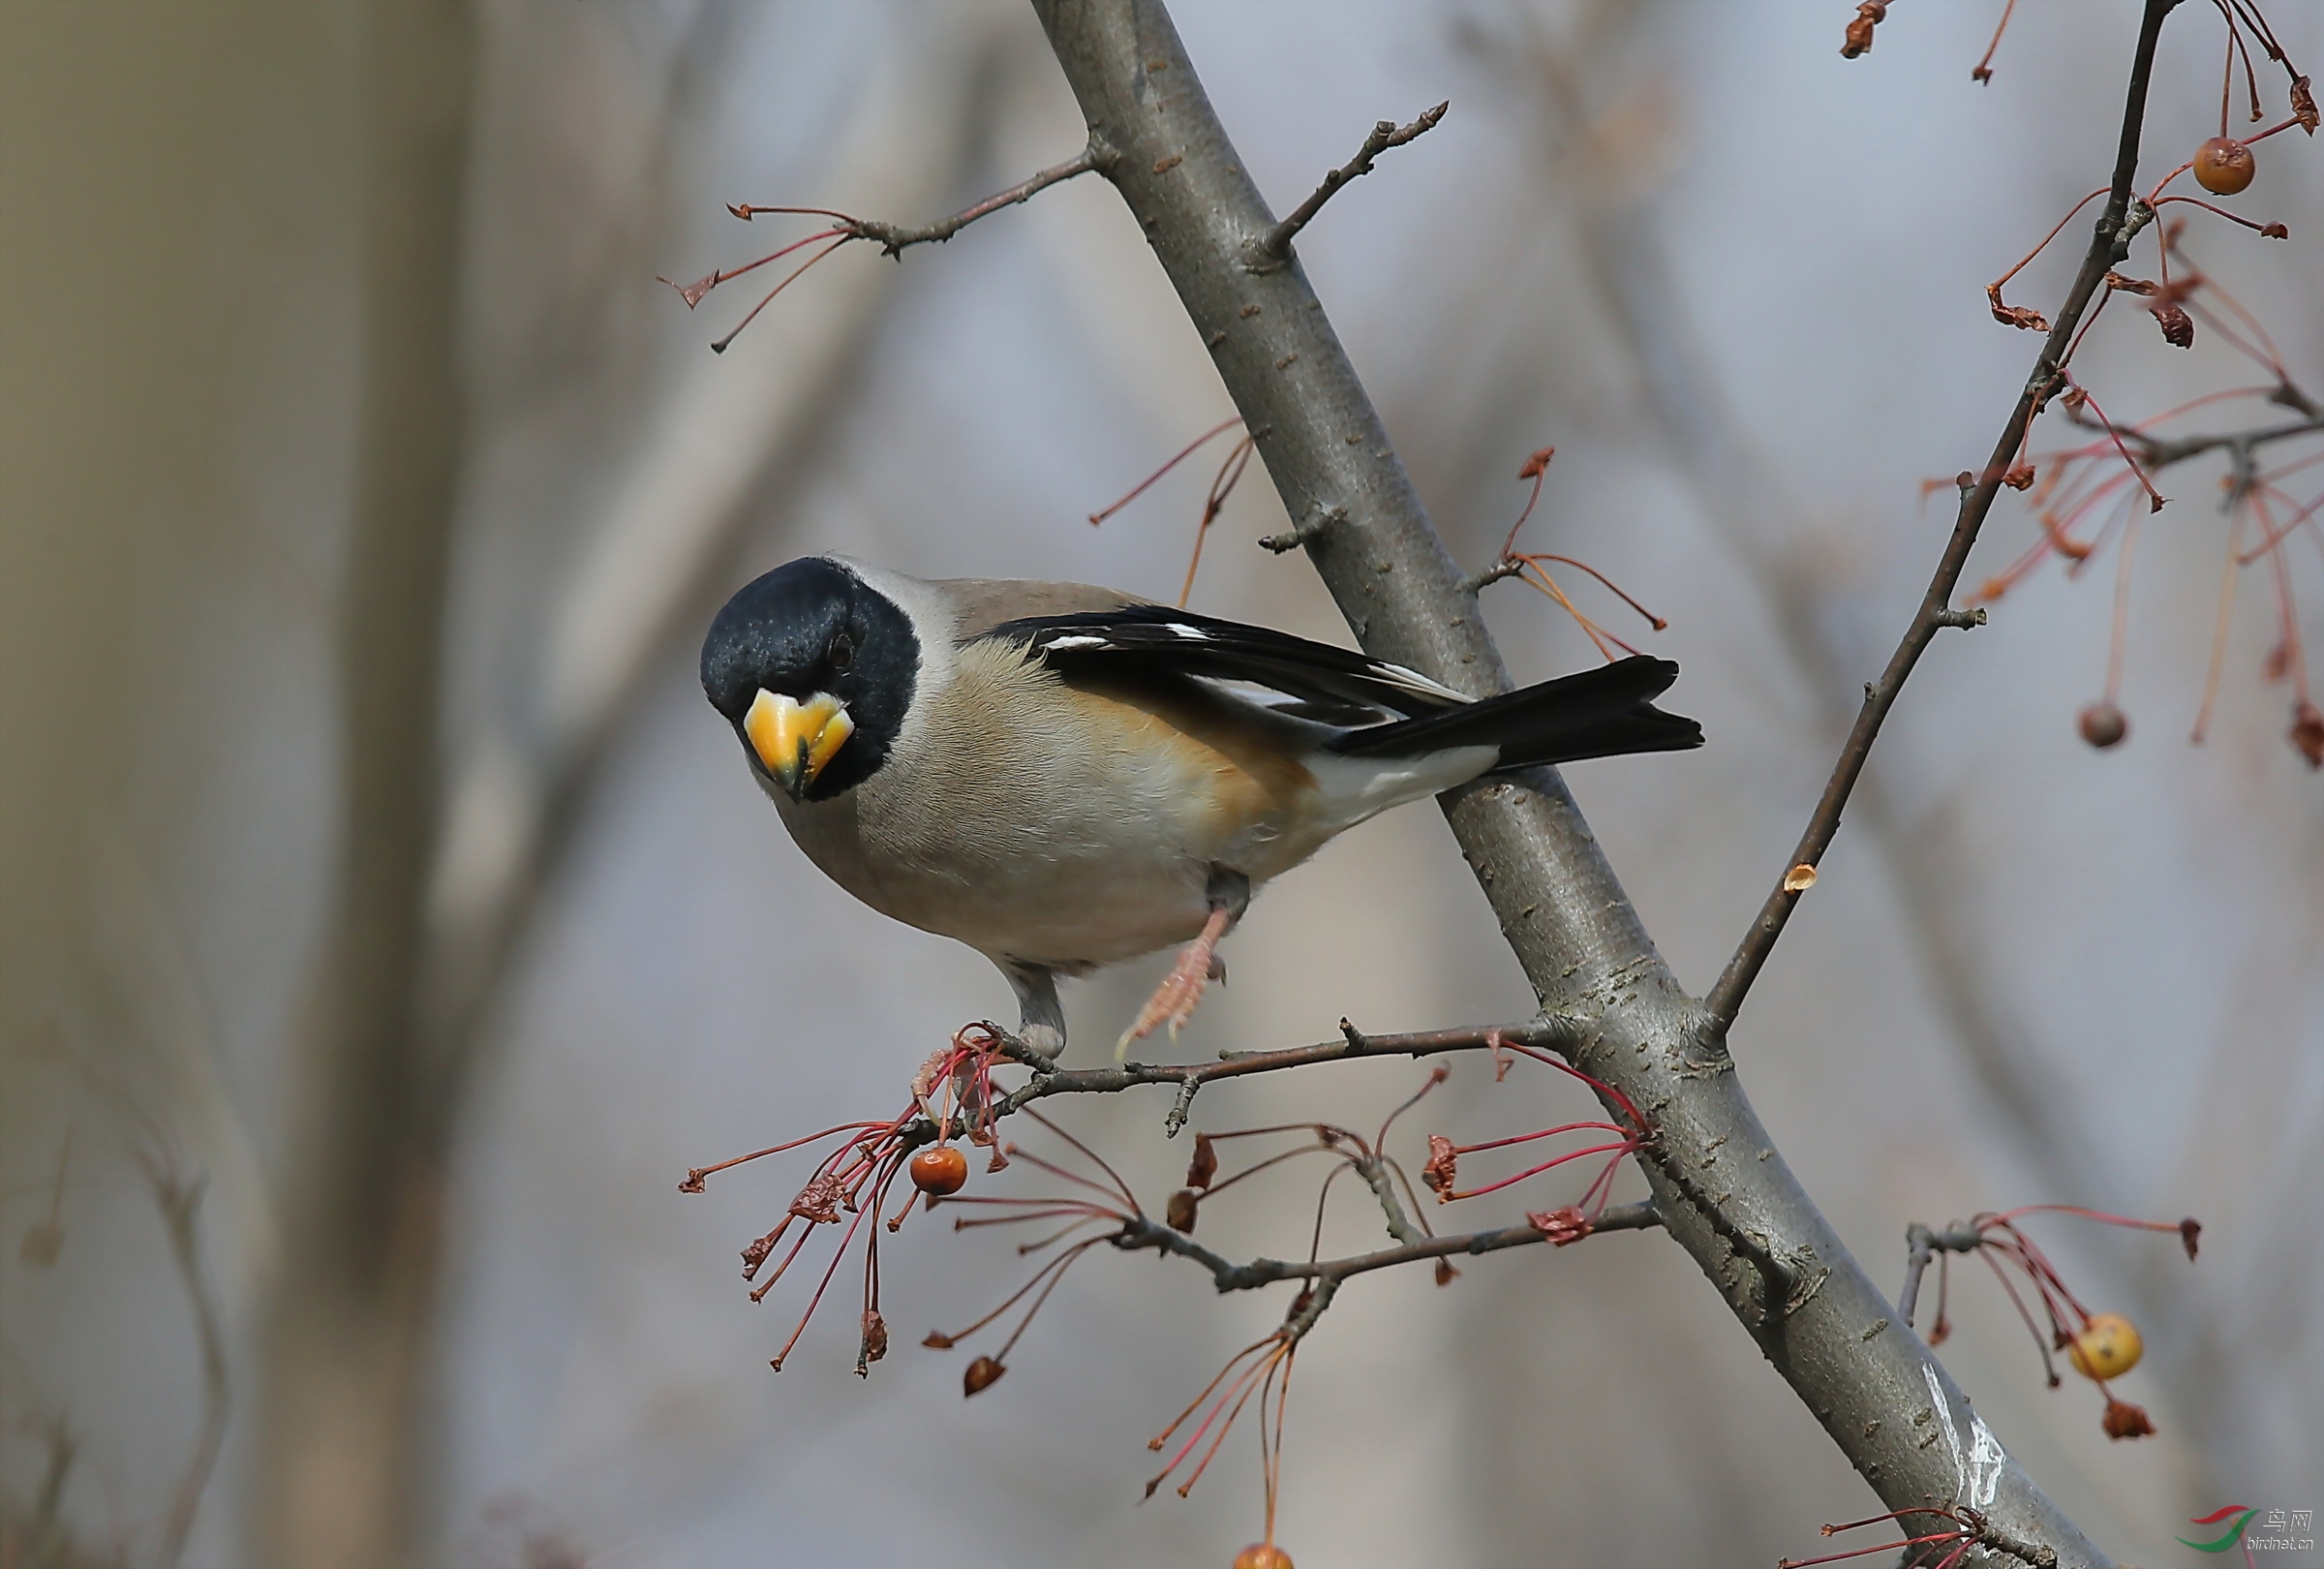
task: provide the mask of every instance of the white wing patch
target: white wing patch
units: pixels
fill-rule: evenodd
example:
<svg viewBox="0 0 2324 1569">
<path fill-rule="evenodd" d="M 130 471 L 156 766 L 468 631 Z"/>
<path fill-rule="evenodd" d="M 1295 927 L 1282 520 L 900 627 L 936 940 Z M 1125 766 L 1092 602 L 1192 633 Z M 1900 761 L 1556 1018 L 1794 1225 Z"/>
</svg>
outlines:
<svg viewBox="0 0 2324 1569">
<path fill-rule="evenodd" d="M 1109 639 L 1103 636 L 1081 634 L 1055 638 L 1041 645 L 1044 650 L 1067 650 L 1109 647 Z"/>
<path fill-rule="evenodd" d="M 1163 628 L 1177 637 L 1198 641 L 1209 641 L 1208 634 L 1197 628 L 1181 623 L 1167 623 Z"/>
</svg>

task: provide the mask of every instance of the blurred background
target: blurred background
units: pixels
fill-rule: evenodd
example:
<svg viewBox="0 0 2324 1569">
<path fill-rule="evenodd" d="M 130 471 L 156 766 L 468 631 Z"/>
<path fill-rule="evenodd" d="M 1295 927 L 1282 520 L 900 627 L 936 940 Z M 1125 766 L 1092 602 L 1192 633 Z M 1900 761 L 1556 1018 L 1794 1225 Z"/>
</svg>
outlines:
<svg viewBox="0 0 2324 1569">
<path fill-rule="evenodd" d="M 218 1 L 0 9 L 0 1535 L 8 1563 L 1222 1564 L 1261 1531 L 1256 1435 L 1241 1430 L 1191 1498 L 1140 1499 L 1150 1435 L 1284 1308 L 1279 1293 L 1217 1299 L 1195 1269 L 1097 1253 L 1074 1272 L 989 1392 L 963 1404 L 959 1352 L 916 1344 L 986 1312 L 1028 1273 L 1002 1235 L 915 1226 L 882 1255 L 896 1352 L 859 1383 L 847 1280 L 775 1375 L 805 1287 L 750 1304 L 734 1254 L 782 1213 L 806 1165 L 748 1165 L 682 1197 L 688 1168 L 896 1106 L 926 1053 L 1010 1000 L 984 960 L 858 908 L 793 850 L 694 682 L 699 631 L 732 587 L 793 555 L 837 548 L 927 574 L 1060 576 L 1175 597 L 1214 457 L 1189 463 L 1099 529 L 1085 520 L 1233 410 L 1130 219 L 1101 181 L 1080 180 L 897 262 L 846 248 L 713 356 L 761 273 L 688 311 L 668 288 L 808 231 L 728 218 L 728 200 L 928 220 L 1079 150 L 1079 114 L 1022 5 Z M 1705 988 L 1790 848 L 1856 700 L 1916 602 L 1951 517 L 1920 481 L 1982 463 L 2035 347 L 1991 320 L 1979 292 L 2110 167 L 2134 4 L 2024 5 L 1982 89 L 1970 79 L 2002 5 L 1901 6 L 1863 60 L 1838 57 L 1849 5 L 1369 4 L 1179 5 L 1189 50 L 1261 188 L 1286 211 L 1379 120 L 1452 100 L 1444 125 L 1338 197 L 1300 241 L 1303 260 L 1454 553 L 1482 568 L 1517 513 L 1525 454 L 1558 447 L 1527 541 L 1589 561 L 1662 613 L 1704 753 L 1575 766 L 1572 784 L 1679 976 Z M 2083 1381 L 2053 1391 L 1993 1279 L 1958 1270 L 1945 1358 L 2004 1441 L 2101 1545 L 2141 1562 L 2221 1503 L 2312 1508 L 2324 1459 L 2315 1167 L 2324 1118 L 2324 802 L 2260 666 L 2279 635 L 2267 564 L 2245 574 L 2209 742 L 2193 748 L 2227 529 L 2210 459 L 2170 471 L 2127 596 L 2126 746 L 2096 753 L 2074 730 L 2105 681 L 2113 561 L 2031 575 L 1977 631 L 1939 643 L 1886 732 L 1849 823 L 1734 1034 L 1740 1071 L 1789 1159 L 1876 1278 L 1901 1278 L 1904 1225 L 2044 1200 L 2206 1222 L 2199 1264 L 2166 1238 L 2034 1220 L 2079 1295 L 2144 1329 L 2148 1361 L 2121 1386 L 2161 1431 L 2110 1444 Z M 1354 1282 L 1303 1349 L 1276 1536 L 1303 1564 L 1769 1562 L 1876 1505 L 1680 1252 L 1641 1233 Z M 1180 1055 L 1525 1015 L 1532 1001 L 1437 813 L 1415 807 L 1364 827 L 1265 894 Z M 2266 142 L 2242 210 L 2289 225 L 2288 246 L 2200 218 L 2188 245 L 2269 328 L 2304 385 L 2324 384 L 2319 153 L 2296 133 Z M 1212 531 L 1193 605 L 1345 640 L 1306 565 L 1254 547 L 1285 519 L 1254 474 Z M 2100 323 L 2078 363 L 2120 419 L 2255 379 L 2210 330 L 2181 354 L 2128 309 Z M 1383 1117 L 1423 1070 L 1380 1061 L 1209 1090 L 1195 1126 Z M 2146 162 L 2158 174 L 2216 129 L 2218 14 L 2186 6 L 2167 30 Z M 1466 1060 L 1398 1137 L 1515 1133 L 1581 1097 Z M 1160 1091 L 1055 1110 L 1157 1207 L 1186 1159 Z M 1234 1255 L 1302 1247 L 1313 1184 L 1292 1177 L 1206 1215 L 1204 1239 Z M 1485 596 L 1514 668 L 1539 679 L 1596 657 L 1549 602 L 1512 583 Z M 1085 1058 L 1154 981 L 1161 960 L 1068 990 Z M 1559 1175 L 1436 1218 L 1480 1227 L 1571 1199 Z M 2304 635 L 2324 637 L 2316 538 L 2286 541 Z M 1970 570 L 1972 584 L 2037 536 L 2008 497 Z M 2052 310 L 2080 250 L 2080 225 L 2011 294 Z M 2304 66 L 2324 53 L 2324 10 L 2275 3 L 2274 25 Z M 1327 1251 L 1372 1246 L 1354 1204 L 1327 1226 Z"/>
</svg>

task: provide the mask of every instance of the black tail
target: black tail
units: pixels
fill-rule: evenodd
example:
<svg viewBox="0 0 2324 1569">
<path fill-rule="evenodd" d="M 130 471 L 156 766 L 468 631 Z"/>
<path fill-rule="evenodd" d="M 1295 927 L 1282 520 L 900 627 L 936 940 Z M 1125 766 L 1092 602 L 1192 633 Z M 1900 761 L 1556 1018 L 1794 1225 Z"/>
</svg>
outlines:
<svg viewBox="0 0 2324 1569">
<path fill-rule="evenodd" d="M 1692 749 L 1704 743 L 1697 722 L 1656 709 L 1649 700 L 1672 685 L 1679 672 L 1675 662 L 1637 655 L 1604 666 L 1422 717 L 1352 730 L 1331 744 L 1334 751 L 1353 755 L 1410 755 L 1470 746 L 1499 746 L 1498 770 L 1636 753 Z"/>
</svg>

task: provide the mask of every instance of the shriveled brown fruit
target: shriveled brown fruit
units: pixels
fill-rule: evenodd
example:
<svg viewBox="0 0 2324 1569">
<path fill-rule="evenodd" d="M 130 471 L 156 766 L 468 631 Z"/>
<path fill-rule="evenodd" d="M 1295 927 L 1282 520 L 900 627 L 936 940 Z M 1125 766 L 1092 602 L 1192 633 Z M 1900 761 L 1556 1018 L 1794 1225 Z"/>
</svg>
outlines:
<svg viewBox="0 0 2324 1569">
<path fill-rule="evenodd" d="M 963 1392 L 965 1397 L 973 1397 L 997 1381 L 1005 1372 L 1005 1367 L 991 1356 L 979 1356 L 966 1368 L 963 1378 Z"/>
<path fill-rule="evenodd" d="M 2119 1440 L 2153 1435 L 2156 1430 L 2143 1407 L 2131 1403 L 2110 1399 L 2102 1416 L 2102 1429 L 2110 1439 Z"/>
<path fill-rule="evenodd" d="M 2126 718 L 2118 706 L 2108 701 L 2102 701 L 2082 709 L 2078 722 L 2080 732 L 2084 740 L 2094 748 L 2104 750 L 2118 745 L 2126 737 L 2128 726 Z"/>
<path fill-rule="evenodd" d="M 2255 157 L 2247 144 L 2226 137 L 2216 137 L 2204 141 L 2193 160 L 2193 172 L 2198 182 L 2208 191 L 2217 195 L 2237 195 L 2252 183 L 2256 169 Z"/>
<path fill-rule="evenodd" d="M 1233 1569 L 1294 1569 L 1292 1557 L 1280 1548 L 1269 1543 L 1248 1546 L 1238 1554 L 1234 1561 Z"/>
<path fill-rule="evenodd" d="M 947 1145 L 924 1150 L 916 1154 L 909 1162 L 909 1176 L 915 1187 L 926 1193 L 940 1196 L 957 1192 L 964 1184 L 968 1174 L 968 1159 L 958 1148 Z"/>
<path fill-rule="evenodd" d="M 1195 1228 L 1199 1212 L 1198 1195 L 1192 1189 L 1180 1189 L 1172 1194 L 1166 1207 L 1166 1222 L 1170 1228 L 1183 1234 L 1191 1234 Z"/>
</svg>

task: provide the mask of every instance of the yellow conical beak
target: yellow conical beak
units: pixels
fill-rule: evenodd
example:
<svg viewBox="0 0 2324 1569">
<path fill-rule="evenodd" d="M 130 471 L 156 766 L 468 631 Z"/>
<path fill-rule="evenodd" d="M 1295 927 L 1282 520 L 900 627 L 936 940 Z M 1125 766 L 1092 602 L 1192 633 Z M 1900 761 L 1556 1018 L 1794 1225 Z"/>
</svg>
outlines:
<svg viewBox="0 0 2324 1569">
<path fill-rule="evenodd" d="M 795 800 L 800 799 L 853 732 L 854 724 L 841 700 L 820 692 L 804 702 L 761 688 L 743 721 L 745 733 L 767 773 Z"/>
</svg>

